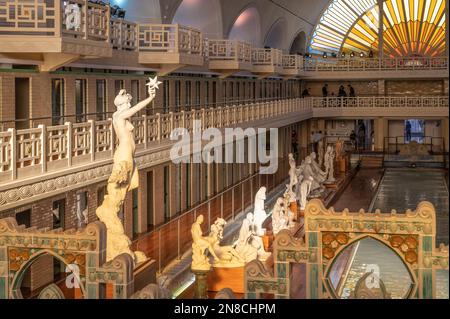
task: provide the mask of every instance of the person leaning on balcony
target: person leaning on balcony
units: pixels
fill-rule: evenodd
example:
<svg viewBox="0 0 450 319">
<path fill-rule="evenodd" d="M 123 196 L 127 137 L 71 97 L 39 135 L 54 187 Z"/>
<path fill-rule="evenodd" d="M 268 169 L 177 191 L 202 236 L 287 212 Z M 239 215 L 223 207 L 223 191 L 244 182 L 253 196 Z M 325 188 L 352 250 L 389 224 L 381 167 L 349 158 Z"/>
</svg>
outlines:
<svg viewBox="0 0 450 319">
<path fill-rule="evenodd" d="M 325 84 L 322 89 L 322 94 L 324 98 L 328 97 L 328 84 Z"/>
<path fill-rule="evenodd" d="M 348 85 L 349 91 L 349 97 L 356 97 L 355 89 L 353 88 L 351 84 Z"/>
<path fill-rule="evenodd" d="M 309 90 L 310 90 L 309 88 L 305 88 L 302 93 L 302 98 L 309 97 L 310 95 Z"/>
</svg>

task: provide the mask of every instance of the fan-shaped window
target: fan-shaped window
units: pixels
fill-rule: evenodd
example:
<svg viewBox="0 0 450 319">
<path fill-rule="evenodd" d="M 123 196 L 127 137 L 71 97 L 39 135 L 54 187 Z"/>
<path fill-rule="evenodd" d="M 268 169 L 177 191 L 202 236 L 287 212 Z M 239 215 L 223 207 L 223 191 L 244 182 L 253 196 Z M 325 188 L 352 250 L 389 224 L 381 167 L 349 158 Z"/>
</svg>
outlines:
<svg viewBox="0 0 450 319">
<path fill-rule="evenodd" d="M 377 0 L 334 0 L 324 13 L 314 31 L 310 46 L 311 51 L 315 53 L 329 52 L 333 53 L 363 52 L 367 53 L 371 51 L 375 53 L 379 50 L 380 17 L 382 14 L 383 53 L 392 56 L 435 56 L 442 55 L 445 51 L 445 0 L 388 0 L 383 2 L 383 9 L 381 13 Z"/>
</svg>

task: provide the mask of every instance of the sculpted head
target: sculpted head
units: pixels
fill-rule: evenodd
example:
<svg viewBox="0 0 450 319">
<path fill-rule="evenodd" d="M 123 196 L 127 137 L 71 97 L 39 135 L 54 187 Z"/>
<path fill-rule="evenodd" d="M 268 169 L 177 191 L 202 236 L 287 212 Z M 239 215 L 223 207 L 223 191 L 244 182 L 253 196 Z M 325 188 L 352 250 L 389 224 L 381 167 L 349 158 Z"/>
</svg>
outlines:
<svg viewBox="0 0 450 319">
<path fill-rule="evenodd" d="M 198 224 L 202 224 L 204 220 L 204 216 L 203 215 L 199 215 L 196 220 L 196 221 Z"/>
<path fill-rule="evenodd" d="M 312 163 L 312 160 L 310 156 L 309 156 L 305 158 L 305 163 L 308 165 Z"/>
<path fill-rule="evenodd" d="M 248 213 L 246 217 L 247 220 L 251 222 L 253 222 L 254 218 L 253 213 Z"/>
<path fill-rule="evenodd" d="M 294 160 L 294 157 L 292 153 L 291 152 L 288 156 L 289 160 Z"/>
<path fill-rule="evenodd" d="M 258 199 L 264 199 L 265 201 L 266 197 L 266 187 L 261 187 L 259 191 L 257 192 L 256 197 Z"/>
<path fill-rule="evenodd" d="M 312 152 L 310 156 L 311 156 L 312 159 L 316 159 L 317 156 L 315 152 Z"/>
<path fill-rule="evenodd" d="M 127 90 L 122 89 L 115 98 L 114 103 L 118 111 L 129 109 L 131 106 L 132 96 L 125 91 Z"/>
</svg>

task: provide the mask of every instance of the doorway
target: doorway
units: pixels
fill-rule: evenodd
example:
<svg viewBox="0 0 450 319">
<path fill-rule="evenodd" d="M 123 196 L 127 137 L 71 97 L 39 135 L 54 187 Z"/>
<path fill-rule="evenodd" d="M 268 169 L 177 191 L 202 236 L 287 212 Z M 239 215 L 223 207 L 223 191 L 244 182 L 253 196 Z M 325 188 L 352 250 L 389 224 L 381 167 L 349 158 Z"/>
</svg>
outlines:
<svg viewBox="0 0 450 319">
<path fill-rule="evenodd" d="M 405 121 L 405 131 L 404 133 L 405 143 L 415 142 L 419 143 L 423 143 L 425 138 L 425 122 L 424 120 L 416 119 L 409 119 Z"/>
<path fill-rule="evenodd" d="M 15 111 L 16 125 L 16 129 L 25 129 L 29 128 L 30 106 L 30 82 L 29 78 L 15 78 Z"/>
</svg>

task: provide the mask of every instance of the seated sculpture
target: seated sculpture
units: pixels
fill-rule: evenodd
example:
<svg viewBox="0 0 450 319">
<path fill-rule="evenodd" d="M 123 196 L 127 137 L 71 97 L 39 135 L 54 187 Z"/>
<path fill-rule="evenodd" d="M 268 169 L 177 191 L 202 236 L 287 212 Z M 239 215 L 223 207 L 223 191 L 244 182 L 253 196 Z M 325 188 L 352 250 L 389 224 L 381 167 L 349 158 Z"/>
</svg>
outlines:
<svg viewBox="0 0 450 319">
<path fill-rule="evenodd" d="M 213 246 L 209 237 L 204 237 L 202 232 L 201 225 L 204 220 L 204 215 L 199 215 L 194 223 L 191 228 L 191 233 L 193 241 L 192 246 L 192 260 L 191 269 L 194 270 L 206 271 L 210 269 L 211 265 L 210 264 L 209 258 L 206 252 L 208 250 L 210 254 L 214 257 L 215 261 L 220 261 L 219 257 L 215 253 Z"/>
<path fill-rule="evenodd" d="M 254 224 L 256 228 L 255 230 L 257 235 L 259 236 L 263 236 L 265 234 L 265 230 L 262 226 L 264 222 L 267 218 L 267 214 L 265 211 L 264 206 L 264 202 L 266 198 L 266 189 L 265 187 L 261 187 L 259 191 L 257 192 L 255 196 L 254 209 Z"/>
<path fill-rule="evenodd" d="M 245 259 L 231 246 L 221 246 L 220 244 L 223 238 L 223 233 L 226 222 L 223 218 L 218 218 L 212 226 L 210 234 L 209 239 L 216 255 L 218 256 L 219 260 L 215 260 L 213 266 L 216 267 L 241 267 L 245 265 Z"/>
<path fill-rule="evenodd" d="M 258 259 L 261 261 L 265 261 L 271 254 L 265 251 L 263 242 L 261 237 L 258 236 L 256 232 L 256 227 L 254 223 L 254 217 L 252 213 L 248 213 L 246 217 L 243 222 L 239 232 L 239 237 L 233 246 L 238 254 L 243 257 L 246 263 Z"/>
<path fill-rule="evenodd" d="M 287 210 L 285 206 L 285 202 L 284 198 L 278 198 L 272 212 L 272 230 L 274 235 L 278 234 L 281 230 L 290 228 L 289 227 L 289 219 Z"/>
<path fill-rule="evenodd" d="M 320 184 L 322 184 L 314 172 L 312 168 L 312 161 L 310 157 L 308 155 L 305 160 L 305 166 L 303 176 L 304 176 L 304 180 L 306 179 L 310 179 L 312 176 L 311 187 L 311 192 L 314 192 L 319 193 L 323 191 L 323 186 Z"/>
<path fill-rule="evenodd" d="M 321 169 L 319 165 L 316 161 L 317 156 L 315 152 L 312 152 L 310 156 L 311 160 L 311 166 L 316 177 L 319 182 L 322 183 L 326 180 L 327 173 Z"/>
</svg>

